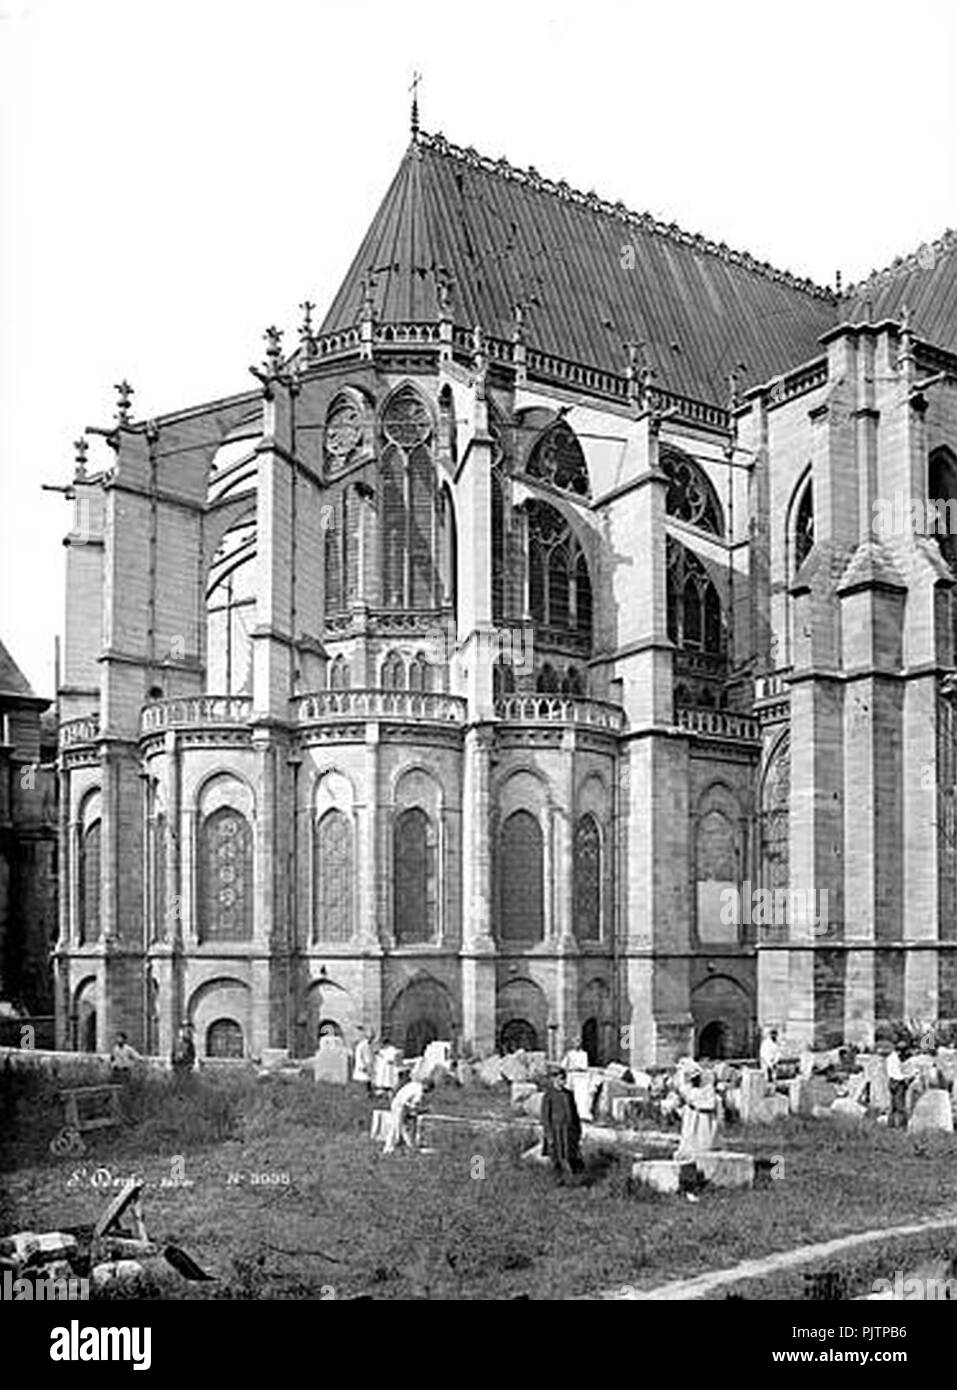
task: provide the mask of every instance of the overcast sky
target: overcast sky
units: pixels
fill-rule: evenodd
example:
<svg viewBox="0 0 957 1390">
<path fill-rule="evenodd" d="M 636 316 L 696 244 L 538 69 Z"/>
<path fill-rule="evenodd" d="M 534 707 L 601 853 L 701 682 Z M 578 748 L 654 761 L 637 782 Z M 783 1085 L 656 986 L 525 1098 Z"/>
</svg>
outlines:
<svg viewBox="0 0 957 1390">
<path fill-rule="evenodd" d="M 327 307 L 408 143 L 410 75 L 418 68 L 423 128 L 685 226 L 824 283 L 855 280 L 957 224 L 957 10 L 953 1 L 727 0 L 451 3 L 319 3 L 307 0 L 0 0 L 0 635 L 40 694 L 53 695 L 53 636 L 63 628 L 63 549 L 69 505 L 39 485 L 70 480 L 74 440 L 85 425 L 111 423 L 114 384 L 125 375 L 136 387 L 135 414 L 143 418 L 248 387 L 267 323 L 294 329 L 301 299 Z"/>
</svg>

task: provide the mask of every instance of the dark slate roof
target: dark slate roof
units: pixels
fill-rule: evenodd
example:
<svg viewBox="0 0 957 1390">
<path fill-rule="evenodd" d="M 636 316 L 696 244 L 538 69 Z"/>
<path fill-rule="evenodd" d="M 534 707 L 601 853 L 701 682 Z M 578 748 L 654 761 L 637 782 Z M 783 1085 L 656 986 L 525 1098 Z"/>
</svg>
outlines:
<svg viewBox="0 0 957 1390">
<path fill-rule="evenodd" d="M 512 338 L 515 302 L 523 303 L 526 343 L 569 360 L 624 375 L 627 361 L 625 343 L 644 343 L 644 360 L 656 370 L 656 385 L 697 400 L 725 405 L 730 371 L 743 363 L 745 384 L 755 384 L 820 355 L 819 336 L 838 321 L 833 293 L 699 236 L 540 176 L 453 146 L 442 137 L 422 134 L 413 139 L 319 332 L 332 333 L 354 325 L 360 317 L 364 280 L 370 267 L 374 273 L 374 309 L 378 322 L 434 322 L 438 317 L 438 284 L 447 278 L 451 291 L 451 318 L 465 329 L 479 323 L 492 337 Z M 623 247 L 633 247 L 634 269 L 623 269 Z"/>
<path fill-rule="evenodd" d="M 37 698 L 31 686 L 4 645 L 0 641 L 0 697 L 26 697 L 32 699 Z"/>
<path fill-rule="evenodd" d="M 849 322 L 878 322 L 888 319 L 899 319 L 905 305 L 909 311 L 910 326 L 919 339 L 951 351 L 957 351 L 957 232 L 950 230 L 935 242 L 925 244 L 912 254 L 898 259 L 890 266 L 848 289 L 841 306 L 839 320 Z"/>
</svg>

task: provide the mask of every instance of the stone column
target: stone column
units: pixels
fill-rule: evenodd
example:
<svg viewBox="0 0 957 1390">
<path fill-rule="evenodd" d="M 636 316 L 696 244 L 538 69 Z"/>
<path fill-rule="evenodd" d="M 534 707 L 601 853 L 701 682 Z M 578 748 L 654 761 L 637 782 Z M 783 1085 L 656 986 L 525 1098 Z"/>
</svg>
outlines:
<svg viewBox="0 0 957 1390">
<path fill-rule="evenodd" d="M 492 893 L 490 827 L 491 750 L 494 737 L 493 725 L 481 724 L 470 727 L 465 736 L 462 831 L 463 854 L 462 973 L 463 1027 L 464 1040 L 480 1052 L 492 1051 L 495 1041 L 496 1002 L 495 947 L 492 932 Z"/>
</svg>

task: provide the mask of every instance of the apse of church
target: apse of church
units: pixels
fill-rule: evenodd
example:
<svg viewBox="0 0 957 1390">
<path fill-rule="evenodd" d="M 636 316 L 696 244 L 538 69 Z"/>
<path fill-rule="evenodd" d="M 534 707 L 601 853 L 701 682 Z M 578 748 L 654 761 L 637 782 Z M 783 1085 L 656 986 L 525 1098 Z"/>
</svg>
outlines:
<svg viewBox="0 0 957 1390">
<path fill-rule="evenodd" d="M 926 463 L 955 433 L 953 393 L 930 381 L 931 349 L 895 320 L 848 327 L 836 295 L 725 249 L 417 131 L 341 290 L 318 330 L 308 303 L 294 350 L 272 329 L 250 390 L 147 422 L 134 420 L 127 390 L 110 431 L 111 467 L 75 470 L 60 741 L 62 894 L 56 955 L 58 1028 L 63 1045 L 103 1047 L 119 1027 L 149 1051 L 168 1052 L 180 1021 L 191 1021 L 204 1056 L 311 1055 L 323 1030 L 354 1040 L 359 1024 L 413 1054 L 442 1037 L 476 1053 L 525 1045 L 557 1055 L 581 1042 L 597 1061 L 664 1062 L 689 1051 L 741 1056 L 767 1023 L 806 1041 L 871 1034 L 883 1017 L 957 1009 L 950 952 L 909 949 L 954 938 L 952 854 L 903 826 L 929 825 L 951 785 L 941 672 L 952 660 L 950 572 L 944 547 L 870 538 L 872 502 L 898 484 L 927 493 Z M 563 265 L 523 281 L 521 254 L 470 258 L 487 209 L 507 210 L 522 246 L 543 223 L 569 251 Z M 716 296 L 748 362 L 749 388 L 727 377 L 726 353 L 708 327 Z M 826 896 L 826 920 L 774 914 L 791 890 Z M 585 312 L 617 266 L 612 329 Z M 641 280 L 620 268 L 624 237 L 648 253 Z M 770 889 L 770 921 L 750 906 Z M 649 328 L 649 293 L 663 326 Z"/>
</svg>

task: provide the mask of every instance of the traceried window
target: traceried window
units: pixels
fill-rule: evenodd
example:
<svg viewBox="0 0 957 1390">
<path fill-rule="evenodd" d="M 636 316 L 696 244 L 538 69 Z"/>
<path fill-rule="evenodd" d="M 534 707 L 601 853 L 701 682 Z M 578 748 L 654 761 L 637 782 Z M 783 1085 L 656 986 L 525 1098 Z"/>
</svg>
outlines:
<svg viewBox="0 0 957 1390">
<path fill-rule="evenodd" d="M 659 464 L 669 481 L 666 499 L 666 511 L 668 515 L 716 535 L 724 535 L 724 524 L 721 510 L 714 488 L 702 469 L 689 455 L 671 446 L 665 446 L 660 450 Z"/>
<path fill-rule="evenodd" d="M 413 807 L 400 813 L 395 820 L 393 836 L 394 920 L 396 945 L 422 944 L 435 940 L 437 925 L 437 844 L 435 828 L 429 816 L 421 808 Z"/>
<path fill-rule="evenodd" d="M 352 940 L 354 919 L 354 894 L 355 876 L 353 846 L 353 827 L 345 812 L 332 808 L 322 816 L 315 829 L 315 871 L 316 877 L 314 941 L 318 943 L 344 943 Z"/>
<path fill-rule="evenodd" d="M 167 828 L 166 817 L 161 813 L 157 813 L 153 825 L 153 940 L 162 941 L 167 938 L 167 910 L 166 887 L 167 859 Z"/>
<path fill-rule="evenodd" d="M 592 592 L 585 557 L 568 524 L 556 509 L 536 499 L 528 503 L 529 604 L 533 620 L 559 631 L 576 632 L 590 641 L 592 621 Z"/>
<path fill-rule="evenodd" d="M 712 655 L 723 655 L 726 643 L 720 598 L 702 562 L 688 549 L 669 536 L 667 542 L 667 617 L 669 638 L 680 648 L 699 650 Z"/>
<path fill-rule="evenodd" d="M 762 830 L 763 886 L 770 889 L 789 887 L 789 816 L 790 794 L 790 762 L 789 741 L 786 735 L 778 745 L 767 768 L 763 785 L 761 806 Z"/>
<path fill-rule="evenodd" d="M 87 826 L 81 837 L 78 870 L 78 913 L 81 944 L 89 944 L 99 939 L 100 931 L 101 837 L 101 821 L 97 819 Z"/>
<path fill-rule="evenodd" d="M 336 396 L 330 405 L 326 419 L 323 436 L 323 451 L 327 476 L 332 477 L 371 456 L 371 433 L 368 408 L 359 393 L 353 389 L 347 388 Z"/>
<path fill-rule="evenodd" d="M 345 656 L 341 654 L 334 658 L 329 667 L 328 682 L 329 689 L 342 691 L 350 688 L 351 676 L 349 663 Z"/>
<path fill-rule="evenodd" d="M 405 663 L 401 655 L 396 652 L 390 652 L 383 661 L 381 679 L 382 688 L 388 690 L 404 690 L 406 686 L 406 672 Z"/>
<path fill-rule="evenodd" d="M 957 573 L 957 482 L 957 459 L 947 447 L 940 447 L 930 457 L 928 473 L 928 494 L 929 504 L 926 510 L 926 529 L 929 534 L 935 536 L 942 555 L 952 570 Z"/>
<path fill-rule="evenodd" d="M 410 691 L 426 692 L 432 690 L 432 669 L 430 664 L 423 654 L 418 653 L 410 663 L 409 672 L 409 687 Z"/>
<path fill-rule="evenodd" d="M 227 1059 L 241 1059 L 244 1055 L 244 1042 L 242 1028 L 235 1020 L 224 1018 L 216 1020 L 208 1026 L 206 1037 L 206 1056 L 210 1058 Z"/>
<path fill-rule="evenodd" d="M 202 823 L 199 838 L 199 879 L 198 924 L 200 941 L 249 941 L 253 936 L 252 849 L 252 833 L 249 823 L 241 813 L 229 807 L 223 807 L 209 814 Z"/>
<path fill-rule="evenodd" d="M 814 516 L 812 480 L 809 478 L 802 493 L 795 516 L 794 543 L 794 563 L 793 570 L 795 574 L 804 562 L 814 545 Z"/>
<path fill-rule="evenodd" d="M 558 421 L 547 428 L 535 443 L 529 455 L 525 470 L 528 476 L 580 497 L 587 497 L 589 493 L 589 482 L 586 464 L 580 444 L 571 428 L 563 421 Z"/>
<path fill-rule="evenodd" d="M 437 607 L 441 600 L 441 576 L 438 561 L 438 500 L 436 476 L 432 453 L 432 419 L 424 400 L 411 386 L 404 386 L 391 397 L 383 414 L 380 470 L 383 604 L 389 609 L 421 610 Z"/>
<path fill-rule="evenodd" d="M 500 840 L 499 911 L 501 941 L 531 943 L 544 940 L 544 859 L 542 830 L 537 818 L 528 811 L 520 810 L 512 813 L 503 823 Z"/>
<path fill-rule="evenodd" d="M 256 527 L 255 518 L 247 518 L 230 529 L 221 542 L 210 569 L 207 592 L 207 690 L 216 694 L 244 694 L 251 690 L 251 628 L 254 621 L 256 600 L 255 587 Z"/>
<path fill-rule="evenodd" d="M 598 941 L 601 935 L 600 911 L 601 907 L 601 842 L 599 828 L 593 815 L 586 814 L 579 818 L 575 831 L 573 858 L 574 886 L 574 932 L 579 941 Z"/>
</svg>

